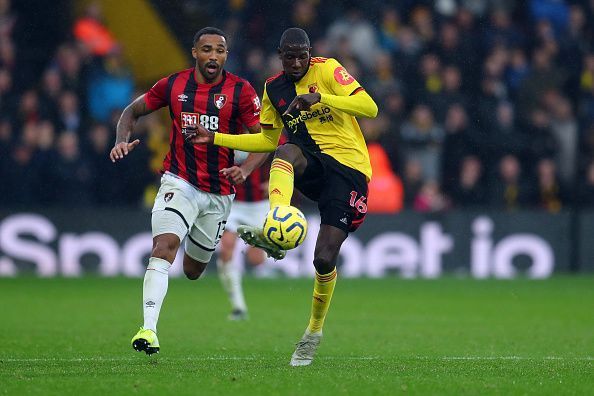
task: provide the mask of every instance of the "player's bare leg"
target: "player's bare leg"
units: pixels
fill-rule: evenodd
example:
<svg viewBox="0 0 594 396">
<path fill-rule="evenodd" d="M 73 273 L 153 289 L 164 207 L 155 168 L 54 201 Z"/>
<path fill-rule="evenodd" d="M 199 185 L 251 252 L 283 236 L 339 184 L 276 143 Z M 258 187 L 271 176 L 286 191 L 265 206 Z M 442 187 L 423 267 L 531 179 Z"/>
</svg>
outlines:
<svg viewBox="0 0 594 396">
<path fill-rule="evenodd" d="M 221 239 L 221 247 L 217 261 L 217 266 L 219 278 L 223 286 L 229 297 L 230 302 L 232 306 L 232 310 L 228 318 L 231 320 L 243 320 L 247 319 L 247 307 L 244 296 L 241 283 L 242 279 L 242 275 L 240 269 L 235 267 L 233 260 L 233 255 L 236 243 L 237 237 L 235 233 L 229 231 L 225 231 Z"/>
<path fill-rule="evenodd" d="M 321 341 L 323 325 L 329 308 L 336 282 L 336 263 L 341 246 L 348 235 L 345 231 L 330 225 L 322 224 L 319 232 L 314 254 L 314 264 L 316 271 L 314 286 L 310 319 L 308 326 L 300 341 L 296 344 L 296 348 L 291 358 L 291 366 L 303 366 L 311 364 L 313 360 L 318 347 Z"/>
<path fill-rule="evenodd" d="M 160 348 L 159 342 L 157 336 L 157 324 L 161 307 L 168 289 L 168 271 L 175 258 L 176 253 L 180 244 L 179 236 L 169 233 L 158 235 L 153 238 L 153 247 L 145 275 L 143 285 L 143 306 L 144 324 L 131 341 L 133 348 L 138 351 L 143 351 L 148 355 L 159 352 Z"/>
</svg>

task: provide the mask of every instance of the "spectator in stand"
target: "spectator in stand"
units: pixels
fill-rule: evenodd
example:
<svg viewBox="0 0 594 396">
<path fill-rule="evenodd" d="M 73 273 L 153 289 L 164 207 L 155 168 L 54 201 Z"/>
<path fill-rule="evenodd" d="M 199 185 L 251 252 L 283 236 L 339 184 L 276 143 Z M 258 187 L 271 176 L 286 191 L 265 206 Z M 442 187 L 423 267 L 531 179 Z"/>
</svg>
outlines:
<svg viewBox="0 0 594 396">
<path fill-rule="evenodd" d="M 454 104 L 448 108 L 444 129 L 445 127 L 445 137 L 443 145 L 443 152 L 441 165 L 442 175 L 441 182 L 442 188 L 446 193 L 450 192 L 455 184 L 460 172 L 460 167 L 463 157 L 477 152 L 476 143 L 473 141 L 474 137 L 474 132 L 470 130 L 468 116 L 464 107 L 460 104 Z"/>
<path fill-rule="evenodd" d="M 36 122 L 40 120 L 43 116 L 39 104 L 39 97 L 36 90 L 31 89 L 24 92 L 21 97 L 18 105 L 15 123 L 18 129 L 31 122 Z"/>
<path fill-rule="evenodd" d="M 63 43 L 58 49 L 56 53 L 55 64 L 61 75 L 64 89 L 70 90 L 76 92 L 83 104 L 86 97 L 86 74 L 84 70 L 82 55 L 79 50 L 75 45 L 68 43 Z"/>
<path fill-rule="evenodd" d="M 526 128 L 528 134 L 529 148 L 529 154 L 525 159 L 528 164 L 533 164 L 543 158 L 553 158 L 557 156 L 559 145 L 554 136 L 551 129 L 551 118 L 548 112 L 543 107 L 538 107 L 532 111 L 531 116 L 530 123 Z"/>
<path fill-rule="evenodd" d="M 466 94 L 462 92 L 462 79 L 459 68 L 456 66 L 451 65 L 443 68 L 441 79 L 443 83 L 443 87 L 442 91 L 434 96 L 430 103 L 433 109 L 435 110 L 436 118 L 439 122 L 444 122 L 445 120 L 448 109 L 454 104 L 458 104 L 467 109 L 470 103 Z"/>
<path fill-rule="evenodd" d="M 87 7 L 83 16 L 76 21 L 73 28 L 73 32 L 76 39 L 84 45 L 89 52 L 95 56 L 102 57 L 113 51 L 117 44 L 115 39 L 112 34 L 103 23 L 102 10 L 99 2 L 93 0 Z"/>
<path fill-rule="evenodd" d="M 542 158 L 537 165 L 537 184 L 535 194 L 535 202 L 536 206 L 548 212 L 553 213 L 559 212 L 569 200 L 569 195 L 565 187 L 557 176 L 557 171 L 555 163 L 551 158 Z"/>
<path fill-rule="evenodd" d="M 75 92 L 69 91 L 63 91 L 58 98 L 58 104 L 57 125 L 60 130 L 67 130 L 81 134 L 83 127 L 83 119 L 78 98 Z"/>
<path fill-rule="evenodd" d="M 594 160 L 591 160 L 585 168 L 585 178 L 584 182 L 579 185 L 577 200 L 578 207 L 586 208 L 590 208 L 594 207 Z"/>
<path fill-rule="evenodd" d="M 407 162 L 412 158 L 418 159 L 422 168 L 422 173 L 425 180 L 438 180 L 440 176 L 440 166 L 442 150 L 442 145 L 444 138 L 444 130 L 434 120 L 433 114 L 429 106 L 424 104 L 420 104 L 415 107 L 409 120 L 402 125 L 401 132 L 401 141 L 404 152 L 404 157 Z"/>
<path fill-rule="evenodd" d="M 515 98 L 518 90 L 522 83 L 529 73 L 530 69 L 526 54 L 523 48 L 517 47 L 511 50 L 508 68 L 506 71 L 506 82 L 510 97 Z"/>
<path fill-rule="evenodd" d="M 467 156 L 462 159 L 459 176 L 456 181 L 456 183 L 451 189 L 450 196 L 453 206 L 458 208 L 484 207 L 487 203 L 487 192 L 483 182 L 483 167 L 479 158 L 475 156 Z"/>
<path fill-rule="evenodd" d="M 375 57 L 378 53 L 379 47 L 375 30 L 370 21 L 364 18 L 361 9 L 355 6 L 350 6 L 344 15 L 329 26 L 327 33 L 330 48 L 338 47 L 340 42 L 346 40 L 353 55 L 359 62 L 367 68 L 372 68 Z"/>
<path fill-rule="evenodd" d="M 520 162 L 516 156 L 509 154 L 503 157 L 499 163 L 499 170 L 495 179 L 489 183 L 490 190 L 489 195 L 490 204 L 495 208 L 509 210 L 515 210 L 528 207 L 532 196 L 531 190 L 529 186 L 522 178 L 522 170 Z"/>
<path fill-rule="evenodd" d="M 63 90 L 62 77 L 56 68 L 49 68 L 43 73 L 40 90 L 40 98 L 41 108 L 47 113 L 49 118 L 55 123 L 57 123 L 58 115 L 58 107 L 59 99 Z"/>
<path fill-rule="evenodd" d="M 536 48 L 533 53 L 531 70 L 523 81 L 518 92 L 518 114 L 525 115 L 529 117 L 536 106 L 540 103 L 540 99 L 545 92 L 551 90 L 560 90 L 567 80 L 566 74 L 562 69 L 558 69 L 554 64 L 552 55 L 544 48 Z"/>
<path fill-rule="evenodd" d="M 594 120 L 594 52 L 590 52 L 584 57 L 583 66 L 580 76 L 579 89 L 580 95 L 579 110 L 580 116 L 583 121 Z"/>
<path fill-rule="evenodd" d="M 402 182 L 393 172 L 389 159 L 385 151 L 378 142 L 368 144 L 368 148 L 372 170 L 374 175 L 369 184 L 368 201 L 367 201 L 369 213 L 396 213 L 402 209 L 404 197 Z"/>
<path fill-rule="evenodd" d="M 406 208 L 413 208 L 415 200 L 423 185 L 423 171 L 420 163 L 416 158 L 411 158 L 405 162 L 404 167 L 403 183 L 404 195 L 404 204 Z"/>
<path fill-rule="evenodd" d="M 429 180 L 423 184 L 419 192 L 414 200 L 414 210 L 420 212 L 437 212 L 448 208 L 449 204 L 445 195 L 440 191 L 439 184 L 433 180 Z"/>
<path fill-rule="evenodd" d="M 92 202 L 91 197 L 91 183 L 92 179 L 91 168 L 81 154 L 78 135 L 74 132 L 70 131 L 66 131 L 59 134 L 57 145 L 57 156 L 52 164 L 52 183 L 55 194 L 55 203 L 70 206 L 84 206 Z"/>
<path fill-rule="evenodd" d="M 13 81 L 11 72 L 5 68 L 0 68 L 0 115 L 12 115 L 16 107 L 16 98 L 13 91 Z"/>
<path fill-rule="evenodd" d="M 414 81 L 412 91 L 415 95 L 416 98 L 429 103 L 435 101 L 435 97 L 442 91 L 443 85 L 441 71 L 441 62 L 439 58 L 435 53 L 430 52 L 423 55 L 420 60 L 419 74 Z"/>
<path fill-rule="evenodd" d="M 134 89 L 132 74 L 125 61 L 120 48 L 114 48 L 111 52 L 104 57 L 98 65 L 94 67 L 90 74 L 91 78 L 88 88 L 89 111 L 92 118 L 97 121 L 103 122 L 107 122 L 114 110 L 123 110 L 131 100 Z"/>
<path fill-rule="evenodd" d="M 571 104 L 568 99 L 556 91 L 551 91 L 549 95 L 545 95 L 545 105 L 546 109 L 551 116 L 551 131 L 552 137 L 557 145 L 556 150 L 555 162 L 558 170 L 558 175 L 564 185 L 568 185 L 573 182 L 576 170 L 576 159 L 578 147 L 578 122 L 574 116 Z"/>
<path fill-rule="evenodd" d="M 510 152 L 519 158 L 524 158 L 527 156 L 529 143 L 528 138 L 522 131 L 517 128 L 515 120 L 515 112 L 512 103 L 507 101 L 498 102 L 495 112 L 495 121 L 485 132 L 482 137 L 484 138 L 482 147 L 484 165 L 490 170 L 496 168 L 498 160 Z"/>
<path fill-rule="evenodd" d="M 84 145 L 85 149 L 85 154 L 84 156 L 90 167 L 90 172 L 93 176 L 93 183 L 91 187 L 91 198 L 94 204 L 101 206 L 108 206 L 120 202 L 122 199 L 121 195 L 125 194 L 120 184 L 112 182 L 119 178 L 118 169 L 109 161 L 104 160 L 109 156 L 113 143 L 112 140 L 113 132 L 109 130 L 107 125 L 100 123 L 96 123 L 90 127 L 88 134 L 88 142 Z"/>
</svg>

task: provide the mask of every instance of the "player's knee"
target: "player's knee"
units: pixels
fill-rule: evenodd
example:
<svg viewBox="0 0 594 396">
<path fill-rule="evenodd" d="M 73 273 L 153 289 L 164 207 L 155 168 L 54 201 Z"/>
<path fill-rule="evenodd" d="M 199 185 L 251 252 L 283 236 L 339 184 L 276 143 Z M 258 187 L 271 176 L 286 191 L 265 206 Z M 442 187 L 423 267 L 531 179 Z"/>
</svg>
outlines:
<svg viewBox="0 0 594 396">
<path fill-rule="evenodd" d="M 195 280 L 199 279 L 202 273 L 202 271 L 200 271 L 193 269 L 188 269 L 184 268 L 184 273 L 189 280 Z"/>
<path fill-rule="evenodd" d="M 173 263 L 175 256 L 179 247 L 179 238 L 174 235 L 170 237 L 163 237 L 159 236 L 154 239 L 153 243 L 153 247 L 151 252 L 151 256 L 163 259 Z"/>
<path fill-rule="evenodd" d="M 331 272 L 335 268 L 336 264 L 336 260 L 330 255 L 323 255 L 323 254 L 315 257 L 313 262 L 316 270 L 319 274 L 326 274 Z"/>
<path fill-rule="evenodd" d="M 184 263 L 184 273 L 187 278 L 191 280 L 196 280 L 200 278 L 200 277 L 203 273 L 206 267 L 206 264 L 198 262 L 193 262 L 195 263 L 187 264 Z"/>
<path fill-rule="evenodd" d="M 208 263 L 204 263 L 197 260 L 185 254 L 183 261 L 183 267 L 184 273 L 188 279 L 192 280 L 196 280 L 200 278 L 206 267 Z"/>
<path fill-rule="evenodd" d="M 314 256 L 314 265 L 317 272 L 321 274 L 325 274 L 331 272 L 335 267 L 338 256 L 340 245 L 330 244 L 325 244 L 325 245 L 317 247 Z"/>
<path fill-rule="evenodd" d="M 291 163 L 295 171 L 299 171 L 306 166 L 306 161 L 304 156 L 299 147 L 293 144 L 285 144 L 277 148 L 275 152 L 275 157 L 284 161 Z"/>
</svg>

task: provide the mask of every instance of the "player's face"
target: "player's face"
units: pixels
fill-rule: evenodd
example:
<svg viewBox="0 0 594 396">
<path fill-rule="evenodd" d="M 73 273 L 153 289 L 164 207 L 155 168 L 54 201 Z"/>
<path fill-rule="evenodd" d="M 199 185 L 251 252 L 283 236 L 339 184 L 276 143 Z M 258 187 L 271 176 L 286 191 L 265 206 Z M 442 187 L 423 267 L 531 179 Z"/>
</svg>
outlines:
<svg viewBox="0 0 594 396">
<path fill-rule="evenodd" d="M 192 49 L 192 55 L 196 60 L 196 64 L 201 74 L 206 82 L 211 82 L 216 80 L 221 74 L 228 55 L 227 44 L 225 38 L 222 36 L 214 34 L 205 34 L 201 36 Z"/>
<path fill-rule="evenodd" d="M 284 72 L 291 81 L 299 81 L 307 72 L 309 67 L 310 57 L 310 52 L 311 48 L 306 45 L 286 45 L 279 49 L 279 56 L 281 60 Z"/>
</svg>

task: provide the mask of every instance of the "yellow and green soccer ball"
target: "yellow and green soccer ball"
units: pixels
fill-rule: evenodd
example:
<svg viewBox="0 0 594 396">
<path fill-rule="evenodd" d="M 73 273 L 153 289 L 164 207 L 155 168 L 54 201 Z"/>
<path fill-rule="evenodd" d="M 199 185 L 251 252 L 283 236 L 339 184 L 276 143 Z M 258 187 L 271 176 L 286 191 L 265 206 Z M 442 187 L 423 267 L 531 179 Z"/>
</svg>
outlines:
<svg viewBox="0 0 594 396">
<path fill-rule="evenodd" d="M 263 229 L 263 234 L 266 239 L 278 247 L 283 250 L 288 250 L 293 249 L 300 245 L 305 239 L 307 232 L 307 222 L 305 217 L 299 209 L 293 206 L 277 206 L 269 211 L 266 217 Z"/>
</svg>

